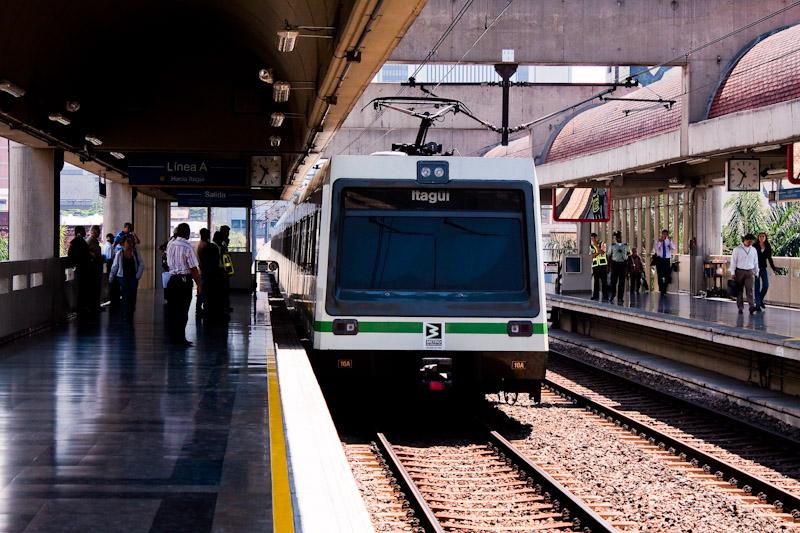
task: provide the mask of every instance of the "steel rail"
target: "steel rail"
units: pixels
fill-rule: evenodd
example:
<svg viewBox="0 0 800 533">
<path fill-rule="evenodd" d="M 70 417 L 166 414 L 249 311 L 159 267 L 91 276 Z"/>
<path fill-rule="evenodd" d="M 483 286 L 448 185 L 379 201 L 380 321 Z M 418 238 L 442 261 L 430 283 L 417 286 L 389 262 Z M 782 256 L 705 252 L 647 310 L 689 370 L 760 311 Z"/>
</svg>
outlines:
<svg viewBox="0 0 800 533">
<path fill-rule="evenodd" d="M 715 417 L 724 419 L 725 422 L 739 426 L 749 434 L 756 433 L 763 439 L 775 441 L 781 446 L 791 450 L 800 450 L 800 441 L 792 438 L 767 427 L 734 417 L 730 414 L 718 409 L 691 400 L 678 397 L 617 374 L 609 370 L 597 367 L 556 350 L 550 349 L 550 355 L 554 355 L 558 359 L 563 360 L 570 364 L 589 371 L 593 374 L 610 380 L 623 382 L 627 386 L 640 390 L 645 394 L 657 397 L 658 399 L 672 404 L 689 412 L 699 413 L 711 418 Z"/>
<path fill-rule="evenodd" d="M 759 496 L 763 494 L 767 500 L 778 508 L 794 514 L 800 509 L 800 498 L 760 477 L 749 473 L 744 470 L 665 433 L 650 425 L 637 420 L 615 409 L 549 380 L 545 380 L 543 385 L 570 400 L 575 404 L 588 409 L 627 428 L 641 437 L 655 442 L 665 449 L 672 449 L 674 454 L 709 473 L 719 477 L 718 471 L 733 486 L 742 487 L 749 486 L 751 493 Z"/>
<path fill-rule="evenodd" d="M 548 492 L 552 500 L 557 500 L 570 514 L 568 518 L 581 521 L 575 523 L 575 527 L 581 531 L 595 533 L 617 531 L 613 526 L 587 505 L 584 501 L 577 497 L 546 472 L 526 457 L 506 439 L 497 432 L 489 430 L 489 440 L 498 450 L 507 457 L 536 483 L 542 487 L 542 493 Z"/>
<path fill-rule="evenodd" d="M 393 472 L 416 516 L 420 523 L 420 526 L 428 533 L 444 533 L 444 530 L 416 484 L 408 472 L 402 464 L 392 446 L 386 438 L 384 434 L 379 432 L 376 436 L 376 444 L 384 457 L 390 470 Z"/>
</svg>

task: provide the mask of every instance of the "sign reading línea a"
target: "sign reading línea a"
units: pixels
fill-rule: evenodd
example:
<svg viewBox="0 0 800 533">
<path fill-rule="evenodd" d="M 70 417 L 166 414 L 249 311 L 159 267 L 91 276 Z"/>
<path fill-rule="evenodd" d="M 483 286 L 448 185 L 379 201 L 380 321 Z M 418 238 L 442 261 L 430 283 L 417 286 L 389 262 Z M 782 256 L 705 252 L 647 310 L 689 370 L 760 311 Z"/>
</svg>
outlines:
<svg viewBox="0 0 800 533">
<path fill-rule="evenodd" d="M 233 159 L 211 159 L 192 156 L 180 156 L 157 155 L 151 156 L 131 158 L 128 165 L 129 181 L 130 185 L 138 185 L 168 187 L 231 187 L 238 188 L 247 186 L 247 163 L 241 160 Z"/>
</svg>

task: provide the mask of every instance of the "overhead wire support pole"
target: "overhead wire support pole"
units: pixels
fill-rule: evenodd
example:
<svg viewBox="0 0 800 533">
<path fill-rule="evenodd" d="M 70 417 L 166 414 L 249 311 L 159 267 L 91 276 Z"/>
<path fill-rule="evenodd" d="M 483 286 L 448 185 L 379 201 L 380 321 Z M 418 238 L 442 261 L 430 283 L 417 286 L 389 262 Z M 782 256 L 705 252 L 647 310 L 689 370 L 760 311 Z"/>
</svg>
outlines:
<svg viewBox="0 0 800 533">
<path fill-rule="evenodd" d="M 508 146 L 509 138 L 509 105 L 510 93 L 509 89 L 511 84 L 510 79 L 516 72 L 518 67 L 517 63 L 499 63 L 494 65 L 495 70 L 502 79 L 501 85 L 502 89 L 502 114 L 501 137 L 501 146 Z"/>
</svg>

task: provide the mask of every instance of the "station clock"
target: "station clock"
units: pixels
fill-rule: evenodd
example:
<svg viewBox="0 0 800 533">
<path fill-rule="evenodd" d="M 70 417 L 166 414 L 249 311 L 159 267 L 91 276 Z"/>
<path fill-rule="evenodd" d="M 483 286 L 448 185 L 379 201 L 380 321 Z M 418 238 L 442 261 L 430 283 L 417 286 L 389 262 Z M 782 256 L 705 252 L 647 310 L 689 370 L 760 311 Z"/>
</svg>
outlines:
<svg viewBox="0 0 800 533">
<path fill-rule="evenodd" d="M 728 191 L 736 192 L 749 191 L 760 191 L 760 159 L 730 159 L 726 161 L 726 175 Z"/>
<path fill-rule="evenodd" d="M 250 183 L 251 187 L 281 187 L 281 156 L 277 155 L 263 156 L 252 156 L 250 162 Z"/>
</svg>

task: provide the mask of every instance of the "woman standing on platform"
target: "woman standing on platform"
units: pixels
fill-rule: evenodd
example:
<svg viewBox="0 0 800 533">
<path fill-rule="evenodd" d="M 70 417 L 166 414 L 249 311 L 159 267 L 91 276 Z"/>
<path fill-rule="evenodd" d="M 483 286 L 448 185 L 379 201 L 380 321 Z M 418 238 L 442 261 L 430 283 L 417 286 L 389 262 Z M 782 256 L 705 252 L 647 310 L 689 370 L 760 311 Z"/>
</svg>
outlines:
<svg viewBox="0 0 800 533">
<path fill-rule="evenodd" d="M 131 237 L 126 237 L 121 240 L 123 249 L 116 253 L 109 277 L 110 282 L 115 279 L 119 284 L 122 296 L 123 316 L 123 320 L 131 323 L 136 305 L 136 299 L 138 287 L 138 283 L 143 273 L 144 267 L 144 263 L 138 251 L 135 247 L 135 240 Z"/>
<path fill-rule="evenodd" d="M 772 249 L 765 232 L 760 232 L 757 237 L 756 251 L 758 255 L 759 269 L 759 274 L 755 281 L 755 299 L 756 307 L 761 310 L 765 310 L 764 300 L 769 288 L 769 277 L 767 269 L 767 262 L 775 274 L 778 270 L 773 262 Z"/>
</svg>

